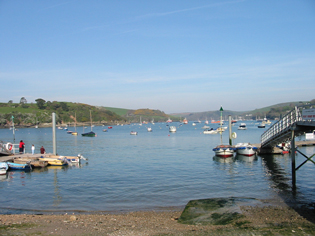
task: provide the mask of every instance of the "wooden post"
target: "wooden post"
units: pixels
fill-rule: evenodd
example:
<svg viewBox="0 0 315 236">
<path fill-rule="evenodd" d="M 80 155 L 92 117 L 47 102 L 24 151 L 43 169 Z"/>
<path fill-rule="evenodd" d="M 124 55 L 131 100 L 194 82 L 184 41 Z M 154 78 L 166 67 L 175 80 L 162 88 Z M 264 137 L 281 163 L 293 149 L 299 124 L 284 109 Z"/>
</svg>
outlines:
<svg viewBox="0 0 315 236">
<path fill-rule="evenodd" d="M 57 154 L 56 139 L 56 114 L 54 113 L 52 113 L 52 126 L 53 142 L 53 154 L 55 155 Z"/>
<path fill-rule="evenodd" d="M 296 153 L 295 146 L 295 136 L 294 127 L 291 131 L 291 160 L 292 176 L 292 188 L 295 189 L 296 189 L 296 175 L 295 158 L 295 151 Z"/>
</svg>

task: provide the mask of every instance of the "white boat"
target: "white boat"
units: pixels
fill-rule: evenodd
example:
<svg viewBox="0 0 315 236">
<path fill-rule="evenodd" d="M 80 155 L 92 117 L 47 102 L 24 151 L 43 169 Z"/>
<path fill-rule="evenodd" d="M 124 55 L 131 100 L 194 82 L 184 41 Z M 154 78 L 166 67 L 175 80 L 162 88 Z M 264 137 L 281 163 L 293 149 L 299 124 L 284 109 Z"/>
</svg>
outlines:
<svg viewBox="0 0 315 236">
<path fill-rule="evenodd" d="M 148 127 L 147 130 L 148 132 L 152 132 L 152 128 L 150 127 Z"/>
<path fill-rule="evenodd" d="M 238 130 L 246 130 L 247 129 L 246 124 L 247 123 L 241 123 L 238 128 Z"/>
<path fill-rule="evenodd" d="M 210 128 L 212 129 L 204 130 L 203 133 L 206 134 L 217 134 L 218 132 L 218 130 L 216 129 Z"/>
<path fill-rule="evenodd" d="M 5 175 L 7 172 L 8 168 L 9 168 L 7 163 L 5 162 L 0 162 L 0 175 Z"/>
<path fill-rule="evenodd" d="M 174 126 L 170 126 L 169 128 L 169 132 L 176 132 L 176 127 Z"/>
<path fill-rule="evenodd" d="M 231 157 L 233 156 L 234 150 L 232 146 L 230 145 L 224 145 L 222 144 L 217 146 L 212 150 L 214 151 L 216 156 L 224 158 Z"/>
<path fill-rule="evenodd" d="M 137 135 L 139 133 L 135 131 L 131 131 L 130 134 L 131 135 Z"/>
<path fill-rule="evenodd" d="M 188 124 L 188 120 L 185 118 L 184 117 L 183 124 Z"/>
<path fill-rule="evenodd" d="M 196 123 L 192 123 L 192 126 L 196 126 Z"/>
<path fill-rule="evenodd" d="M 167 119 L 166 123 L 172 123 L 172 121 L 169 117 L 168 120 Z"/>
<path fill-rule="evenodd" d="M 256 154 L 258 148 L 248 143 L 239 143 L 235 145 L 235 147 L 237 154 L 247 156 L 252 156 Z"/>
<path fill-rule="evenodd" d="M 265 123 L 263 121 L 262 123 L 258 125 L 258 128 L 265 128 Z"/>
<path fill-rule="evenodd" d="M 206 126 L 206 125 L 201 128 L 203 129 L 210 129 L 210 126 Z"/>
</svg>

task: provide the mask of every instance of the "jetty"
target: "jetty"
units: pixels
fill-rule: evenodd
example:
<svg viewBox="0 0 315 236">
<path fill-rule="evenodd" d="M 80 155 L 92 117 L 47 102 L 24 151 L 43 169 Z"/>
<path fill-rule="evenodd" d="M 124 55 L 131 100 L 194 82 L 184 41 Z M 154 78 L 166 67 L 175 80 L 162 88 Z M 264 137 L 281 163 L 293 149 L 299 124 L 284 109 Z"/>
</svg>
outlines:
<svg viewBox="0 0 315 236">
<path fill-rule="evenodd" d="M 315 129 L 315 108 L 313 108 L 309 105 L 305 105 L 301 106 L 297 106 L 289 112 L 267 130 L 261 135 L 261 140 L 260 153 L 273 153 L 277 144 L 281 143 L 290 142 L 290 147 L 292 177 L 292 183 L 293 189 L 296 189 L 296 171 L 303 166 L 306 162 L 311 161 L 314 165 L 315 163 L 312 159 L 315 154 L 314 154 L 309 157 L 304 154 L 299 150 L 295 147 L 298 145 L 304 146 L 313 145 L 312 141 L 295 141 L 295 138 L 305 133 L 313 133 Z M 296 151 L 306 158 L 304 162 L 297 167 L 296 168 L 295 155 Z"/>
<path fill-rule="evenodd" d="M 21 154 L 18 153 L 14 154 L 6 156 L 0 156 L 0 162 L 7 162 L 7 161 L 11 162 L 15 159 L 22 158 L 28 159 L 26 158 L 39 158 L 43 157 L 45 158 L 53 155 L 53 153 L 37 154 L 25 153 Z"/>
</svg>

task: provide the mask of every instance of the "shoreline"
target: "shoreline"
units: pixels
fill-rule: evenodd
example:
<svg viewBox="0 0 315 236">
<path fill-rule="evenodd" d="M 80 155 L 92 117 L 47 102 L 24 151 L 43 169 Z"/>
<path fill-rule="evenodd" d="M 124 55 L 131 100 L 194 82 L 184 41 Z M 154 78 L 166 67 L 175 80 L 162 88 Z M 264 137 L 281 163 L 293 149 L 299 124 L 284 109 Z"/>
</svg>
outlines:
<svg viewBox="0 0 315 236">
<path fill-rule="evenodd" d="M 29 215 L 25 214 L 17 215 L 0 215 L 0 234 L 5 235 L 37 235 L 63 235 L 67 236 L 74 235 L 211 235 L 267 235 L 297 235 L 315 235 L 315 227 L 314 223 L 309 221 L 290 208 L 278 207 L 265 207 L 261 208 L 253 207 L 246 207 L 243 209 L 244 217 L 234 224 L 214 225 L 191 225 L 178 223 L 182 211 L 167 211 L 159 212 L 153 211 L 145 212 L 141 211 L 117 214 L 90 214 L 36 215 Z"/>
<path fill-rule="evenodd" d="M 214 225 L 194 224 L 183 224 L 179 222 L 183 209 L 180 210 L 173 207 L 156 210 L 124 212 L 101 212 L 90 214 L 80 212 L 76 213 L 50 214 L 0 214 L 0 235 L 63 235 L 67 236 L 74 235 L 211 235 L 306 235 L 315 235 L 315 211 L 311 208 L 293 208 L 281 204 L 277 205 L 254 206 L 246 205 L 241 207 L 242 213 L 242 217 L 238 218 L 235 222 Z"/>
</svg>

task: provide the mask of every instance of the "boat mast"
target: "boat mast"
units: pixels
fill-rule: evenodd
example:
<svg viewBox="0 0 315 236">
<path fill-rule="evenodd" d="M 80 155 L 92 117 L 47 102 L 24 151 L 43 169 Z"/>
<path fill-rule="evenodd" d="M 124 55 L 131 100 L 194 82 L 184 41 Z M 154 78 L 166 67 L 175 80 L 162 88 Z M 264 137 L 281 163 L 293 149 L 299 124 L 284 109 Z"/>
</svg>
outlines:
<svg viewBox="0 0 315 236">
<path fill-rule="evenodd" d="M 91 132 L 92 130 L 92 122 L 91 109 L 90 112 L 90 118 L 91 128 Z"/>
<path fill-rule="evenodd" d="M 221 146 L 222 144 L 222 115 L 223 109 L 221 105 L 220 111 L 221 115 L 220 113 L 220 134 L 221 138 L 220 136 L 221 140 L 220 139 L 221 142 Z"/>
</svg>

